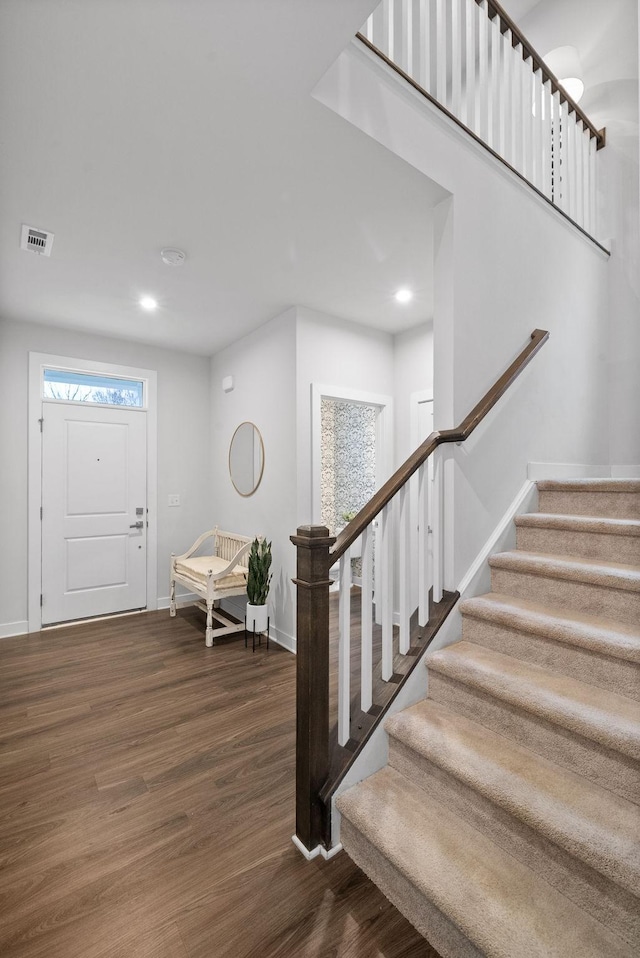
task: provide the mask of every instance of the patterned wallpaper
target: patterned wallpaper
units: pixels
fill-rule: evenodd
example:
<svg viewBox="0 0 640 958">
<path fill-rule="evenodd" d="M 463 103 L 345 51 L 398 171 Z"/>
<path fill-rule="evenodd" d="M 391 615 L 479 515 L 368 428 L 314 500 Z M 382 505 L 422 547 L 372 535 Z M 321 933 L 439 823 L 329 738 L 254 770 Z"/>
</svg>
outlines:
<svg viewBox="0 0 640 958">
<path fill-rule="evenodd" d="M 321 402 L 321 508 L 322 522 L 334 534 L 346 524 L 341 516 L 342 512 L 358 512 L 375 492 L 376 462 L 376 423 L 378 408 L 344 401 L 323 398 Z"/>
</svg>

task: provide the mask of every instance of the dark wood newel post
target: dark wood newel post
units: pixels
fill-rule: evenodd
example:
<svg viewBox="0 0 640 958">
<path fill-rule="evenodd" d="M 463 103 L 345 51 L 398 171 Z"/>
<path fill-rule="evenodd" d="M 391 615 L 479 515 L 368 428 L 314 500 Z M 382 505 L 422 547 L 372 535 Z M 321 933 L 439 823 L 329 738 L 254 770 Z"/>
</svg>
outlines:
<svg viewBox="0 0 640 958">
<path fill-rule="evenodd" d="M 329 588 L 330 548 L 336 542 L 325 526 L 301 526 L 291 540 L 297 549 L 297 578 L 293 580 L 297 587 L 297 727 L 296 750 L 296 836 L 309 852 L 328 843 L 328 821 L 324 804 L 320 798 L 320 791 L 327 779 L 329 768 Z"/>
</svg>

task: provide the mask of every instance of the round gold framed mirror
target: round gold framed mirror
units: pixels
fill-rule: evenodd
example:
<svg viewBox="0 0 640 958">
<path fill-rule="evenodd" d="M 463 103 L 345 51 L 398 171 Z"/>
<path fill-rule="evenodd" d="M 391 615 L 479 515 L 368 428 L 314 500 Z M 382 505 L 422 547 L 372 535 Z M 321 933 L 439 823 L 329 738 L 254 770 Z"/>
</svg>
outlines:
<svg viewBox="0 0 640 958">
<path fill-rule="evenodd" d="M 232 483 L 237 492 L 245 498 L 255 493 L 261 481 L 264 468 L 264 447 L 261 433 L 253 423 L 247 421 L 240 424 L 236 429 L 231 440 L 229 451 L 229 472 Z"/>
</svg>

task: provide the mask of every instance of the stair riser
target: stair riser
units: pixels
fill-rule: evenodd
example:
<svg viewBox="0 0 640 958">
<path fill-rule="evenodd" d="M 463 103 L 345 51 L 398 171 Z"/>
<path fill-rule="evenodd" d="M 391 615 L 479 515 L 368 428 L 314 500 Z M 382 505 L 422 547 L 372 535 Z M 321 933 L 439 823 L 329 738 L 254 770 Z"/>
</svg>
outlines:
<svg viewBox="0 0 640 958">
<path fill-rule="evenodd" d="M 558 555 L 568 555 L 611 562 L 640 565 L 640 536 L 627 536 L 599 533 L 590 533 L 547 528 L 521 527 L 517 528 L 517 550 Z"/>
<path fill-rule="evenodd" d="M 407 919 L 429 942 L 443 958 L 485 958 L 484 954 L 476 948 L 460 930 L 430 901 L 343 815 L 340 832 L 341 843 L 349 856 Z"/>
<path fill-rule="evenodd" d="M 629 492 L 622 492 L 614 493 L 581 491 L 568 492 L 539 490 L 539 511 L 545 513 L 626 519 L 640 519 L 640 494 Z"/>
<path fill-rule="evenodd" d="M 498 845 L 545 878 L 552 885 L 607 926 L 626 941 L 640 947 L 640 900 L 627 890 L 563 848 L 559 846 L 474 789 L 390 736 L 389 745 L 389 764 L 424 790 L 428 796 L 442 804 L 488 836 Z"/>
<path fill-rule="evenodd" d="M 618 620 L 626 624 L 635 625 L 640 621 L 640 593 L 582 582 L 550 577 L 494 567 L 491 572 L 492 591 L 526 599 L 535 597 L 535 601 L 563 611 L 570 610 Z"/>
<path fill-rule="evenodd" d="M 640 766 L 628 757 L 507 703 L 484 692 L 441 675 L 431 668 L 429 672 L 429 697 L 468 718 L 511 739 L 550 760 L 607 788 L 636 803 L 640 803 Z"/>
<path fill-rule="evenodd" d="M 530 663 L 555 671 L 600 688 L 640 700 L 640 669 L 633 663 L 614 657 L 590 651 L 580 646 L 567 644 L 486 620 L 473 617 L 463 614 L 463 639 Z"/>
</svg>

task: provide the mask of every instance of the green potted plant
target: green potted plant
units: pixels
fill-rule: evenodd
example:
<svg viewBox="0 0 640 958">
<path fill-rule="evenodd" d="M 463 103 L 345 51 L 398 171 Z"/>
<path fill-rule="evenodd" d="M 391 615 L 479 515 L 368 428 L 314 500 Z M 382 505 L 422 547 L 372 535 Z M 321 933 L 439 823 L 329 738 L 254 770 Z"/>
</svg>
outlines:
<svg viewBox="0 0 640 958">
<path fill-rule="evenodd" d="M 264 632 L 268 625 L 268 610 L 267 601 L 272 575 L 270 569 L 272 561 L 271 542 L 256 538 L 252 543 L 248 558 L 247 591 L 248 600 L 246 610 L 246 619 L 247 627 L 258 632 Z"/>
</svg>

